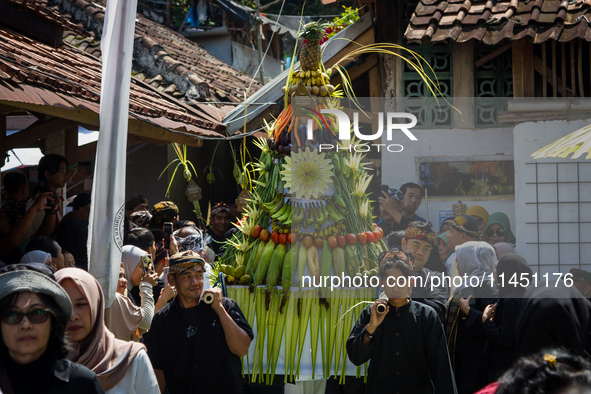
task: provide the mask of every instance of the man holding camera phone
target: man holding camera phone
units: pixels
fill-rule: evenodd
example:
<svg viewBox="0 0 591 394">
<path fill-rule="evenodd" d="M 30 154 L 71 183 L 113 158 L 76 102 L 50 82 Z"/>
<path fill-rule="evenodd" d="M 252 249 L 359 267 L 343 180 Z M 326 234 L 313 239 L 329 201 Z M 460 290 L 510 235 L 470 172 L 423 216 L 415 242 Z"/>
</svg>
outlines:
<svg viewBox="0 0 591 394">
<path fill-rule="evenodd" d="M 38 236 L 53 236 L 56 230 L 58 224 L 62 217 L 60 207 L 61 197 L 58 196 L 57 190 L 63 188 L 67 181 L 68 163 L 65 157 L 55 154 L 48 154 L 40 159 L 37 169 L 38 173 L 38 186 L 36 196 L 43 193 L 52 192 L 47 198 L 45 204 L 48 209 L 38 211 L 30 230 L 27 237 Z M 33 205 L 35 198 L 31 198 L 27 205 L 27 210 Z"/>
<path fill-rule="evenodd" d="M 386 185 L 382 185 L 381 196 L 378 198 L 379 202 L 381 220 L 377 224 L 383 229 L 385 236 L 394 231 L 406 230 L 410 222 L 414 221 L 427 222 L 424 218 L 419 217 L 416 213 L 422 201 L 423 194 L 423 190 L 421 186 L 415 183 L 405 183 L 399 190 L 390 188 Z"/>
<path fill-rule="evenodd" d="M 186 251 L 173 255 L 170 259 L 168 281 L 175 286 L 177 297 L 158 312 L 153 319 L 151 330 L 143 337 L 162 392 L 167 389 L 170 394 L 194 392 L 212 392 L 229 393 L 242 392 L 242 381 L 240 357 L 246 355 L 254 334 L 236 302 L 229 298 L 223 297 L 219 288 L 212 288 L 205 290 L 204 295 L 213 294 L 213 301 L 208 305 L 202 298 L 204 260 L 194 251 Z M 207 358 L 202 355 L 215 354 L 217 356 Z"/>
</svg>

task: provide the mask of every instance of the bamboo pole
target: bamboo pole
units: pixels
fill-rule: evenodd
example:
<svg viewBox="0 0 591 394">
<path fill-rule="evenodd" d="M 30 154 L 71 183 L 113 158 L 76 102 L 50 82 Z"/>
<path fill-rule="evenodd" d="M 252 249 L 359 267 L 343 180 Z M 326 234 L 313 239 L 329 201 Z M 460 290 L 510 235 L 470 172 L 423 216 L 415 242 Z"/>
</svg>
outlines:
<svg viewBox="0 0 591 394">
<path fill-rule="evenodd" d="M 557 85 L 556 54 L 556 43 L 553 39 L 551 42 L 552 58 L 552 79 L 553 97 L 557 97 Z"/>
</svg>

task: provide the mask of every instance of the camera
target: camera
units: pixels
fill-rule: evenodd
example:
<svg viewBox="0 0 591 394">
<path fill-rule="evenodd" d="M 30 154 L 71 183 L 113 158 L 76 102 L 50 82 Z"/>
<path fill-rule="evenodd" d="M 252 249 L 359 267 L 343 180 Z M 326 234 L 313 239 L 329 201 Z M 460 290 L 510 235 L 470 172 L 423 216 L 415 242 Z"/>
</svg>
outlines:
<svg viewBox="0 0 591 394">
<path fill-rule="evenodd" d="M 59 198 L 57 194 L 53 193 L 47 197 L 45 201 L 45 204 L 48 208 L 45 209 L 45 212 L 49 214 L 54 214 L 59 210 L 59 206 L 58 204 Z"/>
<path fill-rule="evenodd" d="M 390 187 L 386 185 L 382 185 L 381 187 L 381 191 L 385 192 L 389 197 L 394 199 L 400 202 L 402 202 L 403 198 L 403 193 L 399 190 L 394 188 L 390 188 Z"/>
</svg>

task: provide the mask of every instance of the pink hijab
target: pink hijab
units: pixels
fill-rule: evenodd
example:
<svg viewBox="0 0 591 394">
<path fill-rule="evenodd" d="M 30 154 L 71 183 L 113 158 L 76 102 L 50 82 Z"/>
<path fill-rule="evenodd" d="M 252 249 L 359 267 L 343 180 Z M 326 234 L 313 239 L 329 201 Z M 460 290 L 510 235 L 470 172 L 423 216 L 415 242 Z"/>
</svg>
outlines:
<svg viewBox="0 0 591 394">
<path fill-rule="evenodd" d="M 138 352 L 145 348 L 143 344 L 116 339 L 112 332 L 108 330 L 104 323 L 104 296 L 100 286 L 94 277 L 84 270 L 77 268 L 64 268 L 55 273 L 55 277 L 60 284 L 67 279 L 71 279 L 89 302 L 93 327 L 88 337 L 82 341 L 73 344 L 73 348 L 66 357 L 70 360 L 85 366 L 95 372 L 103 389 L 106 391 L 114 387 L 125 375 L 128 369 Z"/>
</svg>

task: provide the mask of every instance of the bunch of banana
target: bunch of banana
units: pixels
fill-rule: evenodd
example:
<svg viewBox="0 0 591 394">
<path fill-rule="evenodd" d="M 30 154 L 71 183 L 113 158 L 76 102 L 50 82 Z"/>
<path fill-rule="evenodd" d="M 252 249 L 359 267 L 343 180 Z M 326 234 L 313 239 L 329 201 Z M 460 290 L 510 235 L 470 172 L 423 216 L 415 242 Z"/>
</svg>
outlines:
<svg viewBox="0 0 591 394">
<path fill-rule="evenodd" d="M 292 76 L 291 85 L 289 89 L 289 94 L 292 95 L 296 90 L 299 84 L 302 83 L 312 95 L 329 96 L 334 92 L 335 88 L 334 86 L 330 84 L 329 74 L 331 69 L 327 70 L 327 73 L 322 72 L 322 70 L 318 69 L 317 70 L 295 71 Z M 285 88 L 283 88 L 283 93 L 285 93 Z"/>
<path fill-rule="evenodd" d="M 280 234 L 287 234 L 292 231 L 291 230 L 291 223 L 290 225 L 286 225 L 277 221 L 272 221 L 272 228 L 271 232 L 276 232 Z"/>
<path fill-rule="evenodd" d="M 261 203 L 262 208 L 270 214 L 271 216 L 281 210 L 285 204 L 285 200 L 281 194 L 277 194 L 274 200 L 270 202 L 266 203 Z"/>
<path fill-rule="evenodd" d="M 298 226 L 302 223 L 305 217 L 305 209 L 302 203 L 294 203 L 295 210 L 293 207 L 292 210 L 293 214 L 291 217 L 291 221 L 293 225 Z"/>
<path fill-rule="evenodd" d="M 340 234 L 345 233 L 345 222 L 341 222 L 323 227 L 320 231 L 306 232 L 302 232 L 295 230 L 297 235 L 302 238 L 308 236 L 314 238 L 318 237 L 325 238 L 332 235 L 336 236 L 336 235 Z"/>
<path fill-rule="evenodd" d="M 242 284 L 248 284 L 251 280 L 251 276 L 246 274 L 246 265 L 239 265 L 236 267 L 224 264 L 220 264 L 220 271 L 226 275 L 226 282 L 229 284 L 237 283 Z"/>
<path fill-rule="evenodd" d="M 282 206 L 279 210 L 271 214 L 271 218 L 276 221 L 284 225 L 290 225 L 291 223 L 291 201 L 287 200 Z"/>
</svg>

